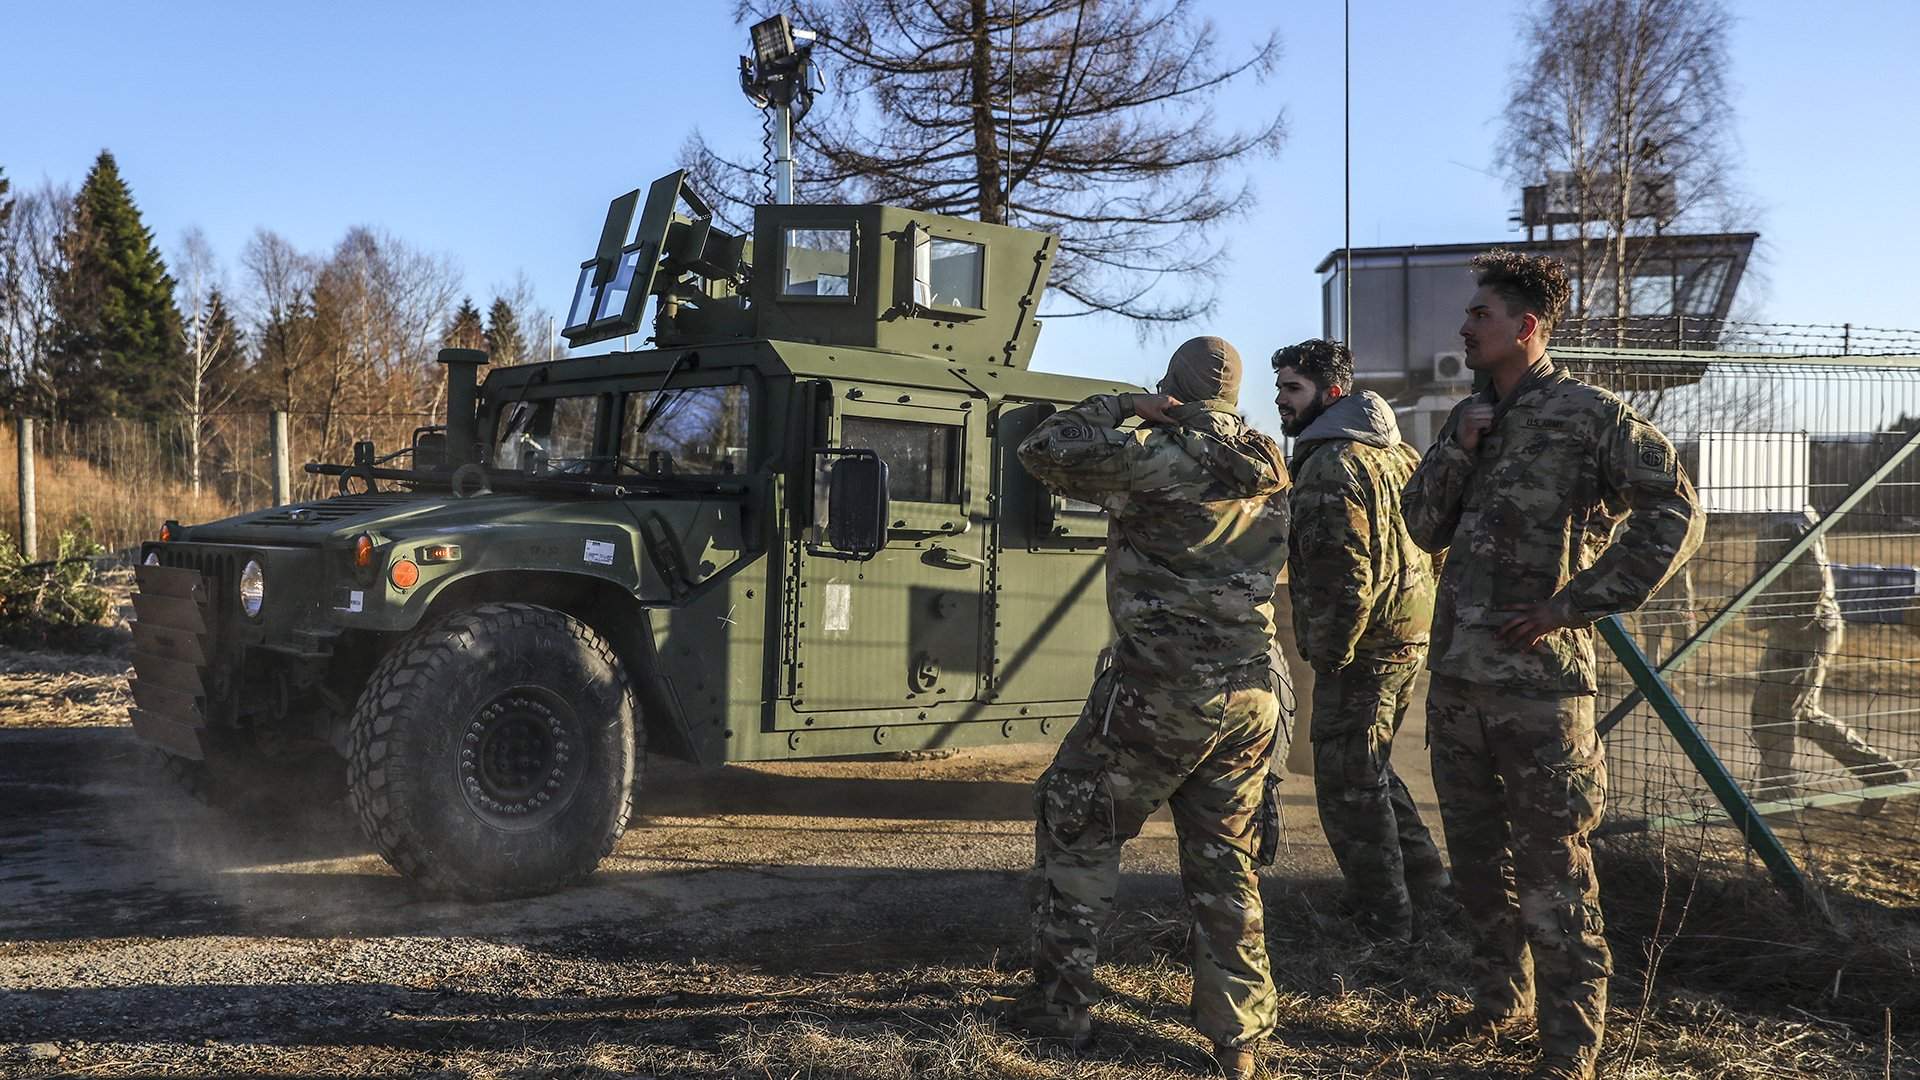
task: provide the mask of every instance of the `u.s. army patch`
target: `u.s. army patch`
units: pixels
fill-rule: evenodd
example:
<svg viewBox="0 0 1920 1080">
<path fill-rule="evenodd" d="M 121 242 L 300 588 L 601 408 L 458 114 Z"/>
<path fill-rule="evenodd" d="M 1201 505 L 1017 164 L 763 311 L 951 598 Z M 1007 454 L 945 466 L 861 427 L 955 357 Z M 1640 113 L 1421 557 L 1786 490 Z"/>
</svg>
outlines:
<svg viewBox="0 0 1920 1080">
<path fill-rule="evenodd" d="M 1650 473 L 1662 476 L 1672 474 L 1672 457 L 1667 445 L 1655 435 L 1641 435 L 1636 438 L 1636 449 L 1639 465 Z"/>
</svg>

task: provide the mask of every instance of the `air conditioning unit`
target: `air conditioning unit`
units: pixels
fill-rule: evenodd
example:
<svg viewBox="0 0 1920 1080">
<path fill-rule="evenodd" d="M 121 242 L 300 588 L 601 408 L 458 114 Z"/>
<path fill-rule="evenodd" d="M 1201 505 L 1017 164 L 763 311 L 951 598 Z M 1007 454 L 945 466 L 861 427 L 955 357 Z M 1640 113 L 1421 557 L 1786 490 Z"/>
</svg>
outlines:
<svg viewBox="0 0 1920 1080">
<path fill-rule="evenodd" d="M 1433 379 L 1436 383 L 1447 384 L 1459 384 L 1470 383 L 1473 379 L 1473 372 L 1467 368 L 1465 353 L 1459 350 L 1446 350 L 1437 352 L 1433 356 Z"/>
</svg>

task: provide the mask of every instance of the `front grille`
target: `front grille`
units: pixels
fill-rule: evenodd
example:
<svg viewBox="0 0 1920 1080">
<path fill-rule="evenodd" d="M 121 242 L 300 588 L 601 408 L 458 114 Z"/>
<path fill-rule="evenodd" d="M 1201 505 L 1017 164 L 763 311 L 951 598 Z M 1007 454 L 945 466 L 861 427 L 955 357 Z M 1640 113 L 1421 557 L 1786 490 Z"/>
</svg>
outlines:
<svg viewBox="0 0 1920 1080">
<path fill-rule="evenodd" d="M 254 519 L 254 523 L 270 525 L 309 525 L 333 522 L 418 499 L 419 495 L 409 492 L 391 492 L 341 496 L 321 501 L 296 505 L 261 514 Z"/>
<path fill-rule="evenodd" d="M 236 551 L 177 544 L 163 544 L 158 546 L 160 565 L 195 570 L 203 577 L 208 616 L 216 623 L 225 617 L 230 607 L 237 603 L 237 578 L 243 562 L 241 555 Z"/>
</svg>

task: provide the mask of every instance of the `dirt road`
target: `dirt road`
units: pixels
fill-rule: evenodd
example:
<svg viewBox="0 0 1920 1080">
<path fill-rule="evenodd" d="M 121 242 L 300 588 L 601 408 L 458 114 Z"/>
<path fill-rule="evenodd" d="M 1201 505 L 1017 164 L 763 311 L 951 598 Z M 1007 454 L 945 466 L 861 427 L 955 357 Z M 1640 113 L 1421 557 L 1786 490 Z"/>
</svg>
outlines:
<svg viewBox="0 0 1920 1080">
<path fill-rule="evenodd" d="M 561 1077 L 705 1076 L 1179 1077 L 1207 1075 L 1211 1061 L 1184 1019 L 1188 985 L 1170 823 L 1156 819 L 1128 854 L 1123 920 L 1111 937 L 1099 1046 L 1079 1060 L 1050 1059 L 998 1028 L 981 1006 L 1020 985 L 1011 963 L 1025 948 L 1021 876 L 1030 858 L 1031 787 L 1050 749 L 1017 746 L 929 761 L 850 761 L 700 769 L 652 762 L 635 825 L 589 885 L 543 899 L 478 905 L 423 898 L 372 853 L 342 802 L 243 819 L 206 809 L 169 790 L 124 722 L 124 680 L 115 657 L 14 657 L 0 663 L 0 1076 L 310 1076 Z M 1266 884 L 1269 939 L 1282 992 L 1282 1025 L 1268 1058 L 1276 1076 L 1519 1076 L 1528 1056 L 1526 1044 L 1464 1050 L 1428 1042 L 1434 1023 L 1455 1005 L 1465 950 L 1446 938 L 1413 953 L 1377 951 L 1329 914 L 1337 892 L 1304 779 L 1288 790 L 1288 844 Z M 1783 1076 L 1794 1062 L 1825 1075 L 1881 1076 L 1878 1049 L 1837 1026 L 1737 1013 L 1685 990 L 1664 997 L 1646 1022 L 1660 1048 L 1643 1050 L 1632 1076 Z M 1405 773 L 1432 814 L 1418 726 L 1403 734 Z M 1720 1069 L 1729 1056 L 1753 1062 L 1756 1072 Z"/>
</svg>

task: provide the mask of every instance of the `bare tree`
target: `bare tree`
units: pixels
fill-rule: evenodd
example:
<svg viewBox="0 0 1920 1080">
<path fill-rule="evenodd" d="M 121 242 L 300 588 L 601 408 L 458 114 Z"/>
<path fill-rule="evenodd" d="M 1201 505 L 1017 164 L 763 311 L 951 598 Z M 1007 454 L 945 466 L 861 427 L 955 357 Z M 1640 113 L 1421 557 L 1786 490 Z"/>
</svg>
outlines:
<svg viewBox="0 0 1920 1080">
<path fill-rule="evenodd" d="M 182 313 L 186 364 L 177 397 L 183 416 L 183 424 L 188 453 L 190 490 L 196 499 L 201 495 L 205 446 L 210 435 L 210 416 L 227 405 L 240 388 L 232 377 L 239 364 L 241 346 L 235 325 L 224 310 L 222 273 L 204 233 L 196 226 L 185 231 L 175 257 L 177 303 Z"/>
<path fill-rule="evenodd" d="M 1230 169 L 1242 158 L 1276 152 L 1284 129 L 1280 109 L 1249 131 L 1219 131 L 1211 103 L 1218 91 L 1244 77 L 1263 82 L 1280 54 L 1277 37 L 1255 35 L 1243 56 L 1223 60 L 1214 25 L 1193 15 L 1189 0 L 1136 4 L 1091 0 L 806 0 L 789 5 L 747 0 L 736 9 L 743 19 L 790 8 L 798 24 L 820 33 L 816 50 L 835 85 L 795 135 L 799 194 L 809 202 L 874 201 L 1056 232 L 1062 238 L 1052 288 L 1078 305 L 1054 316 L 1109 312 L 1150 325 L 1184 321 L 1211 311 L 1224 249 L 1217 230 L 1251 210 L 1252 192 Z M 686 147 L 696 179 L 730 206 L 737 224 L 745 207 L 765 201 L 761 163 L 717 154 L 695 133 Z"/>
<path fill-rule="evenodd" d="M 1724 229 L 1746 212 L 1728 181 L 1733 118 L 1727 81 L 1730 17 L 1722 0 L 1541 0 L 1526 25 L 1525 44 L 1506 109 L 1500 155 L 1508 174 L 1521 185 L 1547 185 L 1575 219 L 1569 253 L 1577 285 L 1573 316 L 1576 321 L 1611 316 L 1617 334 L 1623 335 L 1634 309 L 1639 246 L 1629 240 L 1686 220 Z"/>
<path fill-rule="evenodd" d="M 52 335 L 57 316 L 51 285 L 64 263 L 60 240 L 72 209 L 72 189 L 47 183 L 11 199 L 5 227 L 0 233 L 0 360 L 5 364 L 0 386 L 15 407 L 44 412 L 52 406 L 54 394 L 48 361 Z"/>
<path fill-rule="evenodd" d="M 303 401 L 300 387 L 310 366 L 314 364 L 320 349 L 320 329 L 313 306 L 317 272 L 316 260 L 300 252 L 280 234 L 264 229 L 255 232 L 240 256 L 246 275 L 247 312 L 252 322 L 258 347 L 255 365 L 271 384 L 267 402 L 290 413 Z"/>
</svg>

